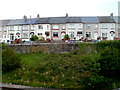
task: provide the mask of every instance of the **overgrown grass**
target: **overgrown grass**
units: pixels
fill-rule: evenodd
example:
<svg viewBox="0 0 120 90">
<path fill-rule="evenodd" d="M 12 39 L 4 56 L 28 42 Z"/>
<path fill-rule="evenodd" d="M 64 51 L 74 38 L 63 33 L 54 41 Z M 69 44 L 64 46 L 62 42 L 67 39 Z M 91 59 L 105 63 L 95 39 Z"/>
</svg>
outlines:
<svg viewBox="0 0 120 90">
<path fill-rule="evenodd" d="M 21 62 L 22 66 L 21 67 L 17 69 L 7 73 L 3 73 L 3 82 L 6 83 L 11 83 L 20 84 L 37 87 L 57 88 L 77 88 L 81 90 L 83 89 L 88 90 L 92 89 L 91 90 L 95 89 L 95 90 L 109 89 L 120 87 L 120 80 L 114 78 L 108 78 L 101 75 L 99 75 L 100 67 L 99 59 L 101 59 L 101 51 L 103 51 L 102 48 L 104 46 L 103 43 L 107 44 L 105 42 L 101 42 L 99 48 L 96 46 L 98 43 L 95 44 L 91 43 L 83 43 L 78 45 L 78 50 L 75 51 L 75 52 L 63 54 L 47 53 L 38 53 L 40 52 L 32 53 L 27 53 L 19 54 L 19 57 L 20 55 L 22 60 Z M 109 45 L 108 43 L 107 46 Z"/>
</svg>

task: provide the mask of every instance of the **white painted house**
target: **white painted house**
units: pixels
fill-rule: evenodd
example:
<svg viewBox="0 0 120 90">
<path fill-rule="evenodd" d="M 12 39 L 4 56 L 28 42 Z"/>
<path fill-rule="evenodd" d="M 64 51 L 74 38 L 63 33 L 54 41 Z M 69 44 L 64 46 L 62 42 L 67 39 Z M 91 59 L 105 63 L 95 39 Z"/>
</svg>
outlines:
<svg viewBox="0 0 120 90">
<path fill-rule="evenodd" d="M 112 14 L 111 15 L 111 16 L 99 16 L 83 17 L 85 16 L 79 17 L 69 17 L 67 13 L 65 17 L 55 17 L 43 18 L 39 17 L 35 18 L 27 18 L 25 15 L 23 19 L 7 20 L 0 20 L 1 24 L 0 25 L 0 42 L 8 42 L 13 41 L 16 39 L 22 39 L 22 41 L 29 41 L 32 36 L 35 35 L 39 37 L 40 38 L 48 39 L 53 40 L 60 40 L 64 39 L 65 34 L 68 34 L 71 40 L 79 40 L 82 38 L 86 38 L 91 40 L 95 40 L 99 39 L 104 40 L 114 40 L 114 38 L 120 38 L 120 32 L 118 26 L 120 26 L 120 25 L 116 19 L 114 18 Z"/>
</svg>

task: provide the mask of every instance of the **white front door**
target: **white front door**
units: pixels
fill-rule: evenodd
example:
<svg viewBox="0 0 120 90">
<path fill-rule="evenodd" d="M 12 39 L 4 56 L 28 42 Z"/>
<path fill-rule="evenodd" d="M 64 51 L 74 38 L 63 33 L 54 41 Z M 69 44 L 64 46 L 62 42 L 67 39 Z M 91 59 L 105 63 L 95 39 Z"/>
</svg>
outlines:
<svg viewBox="0 0 120 90">
<path fill-rule="evenodd" d="M 94 38 L 96 41 L 98 37 L 98 33 L 94 33 Z"/>
<path fill-rule="evenodd" d="M 61 39 L 64 39 L 65 33 L 61 33 Z"/>
<path fill-rule="evenodd" d="M 110 40 L 114 40 L 114 36 L 115 36 L 114 32 L 110 32 Z"/>
</svg>

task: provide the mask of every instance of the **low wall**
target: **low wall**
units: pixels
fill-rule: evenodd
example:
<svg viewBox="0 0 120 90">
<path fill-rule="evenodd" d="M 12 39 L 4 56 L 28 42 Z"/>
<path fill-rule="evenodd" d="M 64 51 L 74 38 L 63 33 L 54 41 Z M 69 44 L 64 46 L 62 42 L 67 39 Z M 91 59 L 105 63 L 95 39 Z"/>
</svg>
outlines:
<svg viewBox="0 0 120 90">
<path fill-rule="evenodd" d="M 24 45 L 26 44 L 16 45 L 18 44 L 14 45 L 8 45 L 5 47 L 11 47 L 14 51 L 15 49 L 15 52 L 19 53 L 23 53 L 38 52 L 42 52 L 51 53 L 49 52 L 58 53 L 66 53 L 71 52 L 75 50 L 76 50 L 76 49 L 78 45 L 74 43 L 45 43 L 43 44 L 37 44 L 33 45 L 32 43 L 32 45 L 28 44 Z"/>
</svg>

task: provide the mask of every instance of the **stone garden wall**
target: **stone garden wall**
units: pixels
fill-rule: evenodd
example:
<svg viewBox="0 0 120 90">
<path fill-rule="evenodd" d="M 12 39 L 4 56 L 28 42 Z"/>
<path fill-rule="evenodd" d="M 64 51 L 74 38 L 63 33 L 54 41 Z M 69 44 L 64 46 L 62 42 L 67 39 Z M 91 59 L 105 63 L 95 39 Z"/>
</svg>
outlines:
<svg viewBox="0 0 120 90">
<path fill-rule="evenodd" d="M 19 44 L 8 45 L 5 47 L 10 47 L 16 51 L 18 53 L 23 53 L 38 52 L 42 52 L 51 53 L 49 52 L 58 53 L 66 53 L 71 52 L 75 50 L 76 50 L 76 49 L 78 45 L 74 43 L 47 43 L 41 44 L 43 43 L 39 44 L 25 44 L 27 45 L 23 44 L 21 44 L 17 45 Z"/>
</svg>

